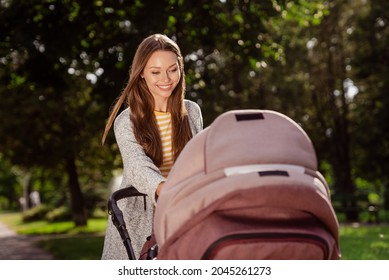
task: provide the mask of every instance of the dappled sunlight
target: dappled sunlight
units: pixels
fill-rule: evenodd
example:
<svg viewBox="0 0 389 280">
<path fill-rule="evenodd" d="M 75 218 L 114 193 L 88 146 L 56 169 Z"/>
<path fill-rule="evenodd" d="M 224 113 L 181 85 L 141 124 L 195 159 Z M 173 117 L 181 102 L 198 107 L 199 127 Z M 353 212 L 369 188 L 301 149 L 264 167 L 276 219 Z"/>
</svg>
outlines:
<svg viewBox="0 0 389 280">
<path fill-rule="evenodd" d="M 342 259 L 355 260 L 368 260 L 374 259 L 389 260 L 389 226 L 385 225 L 381 226 L 361 225 L 357 227 L 353 226 L 346 226 L 344 225 L 340 227 L 340 245 L 342 253 Z"/>
</svg>

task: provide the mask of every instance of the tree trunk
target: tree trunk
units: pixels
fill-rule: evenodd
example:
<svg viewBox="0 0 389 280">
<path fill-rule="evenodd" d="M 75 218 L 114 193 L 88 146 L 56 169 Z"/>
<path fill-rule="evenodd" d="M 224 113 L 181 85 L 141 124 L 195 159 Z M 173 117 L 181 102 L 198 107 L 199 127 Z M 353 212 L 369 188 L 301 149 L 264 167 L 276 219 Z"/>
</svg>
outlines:
<svg viewBox="0 0 389 280">
<path fill-rule="evenodd" d="M 346 68 L 346 59 L 342 29 L 339 25 L 339 20 L 342 3 L 333 7 L 329 20 L 333 23 L 330 24 L 331 28 L 324 30 L 327 44 L 327 55 L 328 97 L 331 115 L 331 119 L 333 131 L 330 139 L 330 143 L 332 147 L 332 162 L 335 179 L 335 188 L 339 191 L 342 198 L 342 204 L 346 217 L 346 221 L 358 221 L 359 211 L 357 203 L 357 199 L 355 194 L 356 188 L 353 182 L 351 169 L 349 123 L 349 111 L 344 84 L 347 77 Z M 334 94 L 338 91 L 338 95 Z"/>
<path fill-rule="evenodd" d="M 31 177 L 31 172 L 29 171 L 25 171 L 27 172 L 22 172 L 22 180 L 23 196 L 19 201 L 20 204 L 23 212 L 29 209 L 30 209 L 31 203 L 30 205 L 29 193 L 30 195 Z"/>
<path fill-rule="evenodd" d="M 74 222 L 76 226 L 83 226 L 87 225 L 87 220 L 86 213 L 84 208 L 84 204 L 83 197 L 79 183 L 77 169 L 74 156 L 71 156 L 66 159 L 66 168 L 68 176 L 69 181 L 68 181 L 71 198 L 71 207 L 72 217 Z"/>
</svg>

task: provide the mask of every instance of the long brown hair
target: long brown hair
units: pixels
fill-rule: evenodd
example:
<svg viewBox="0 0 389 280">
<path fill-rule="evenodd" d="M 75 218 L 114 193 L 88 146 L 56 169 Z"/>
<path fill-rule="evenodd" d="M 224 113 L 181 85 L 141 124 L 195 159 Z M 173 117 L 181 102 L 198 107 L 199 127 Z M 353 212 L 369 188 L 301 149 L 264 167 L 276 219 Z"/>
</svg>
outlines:
<svg viewBox="0 0 389 280">
<path fill-rule="evenodd" d="M 188 141 L 192 138 L 192 134 L 184 102 L 185 90 L 186 88 L 183 58 L 180 50 L 177 44 L 167 36 L 162 34 L 154 34 L 144 39 L 138 47 L 133 60 L 129 75 L 129 81 L 114 105 L 107 122 L 102 139 L 102 144 L 104 144 L 109 131 L 124 101 L 130 108 L 130 117 L 132 121 L 133 129 L 136 139 L 142 146 L 147 154 L 157 166 L 161 165 L 163 160 L 161 139 L 159 133 L 158 127 L 154 113 L 154 99 L 141 75 L 147 62 L 153 53 L 159 50 L 170 51 L 176 54 L 181 75 L 178 83 L 168 100 L 167 111 L 170 112 L 172 119 L 172 141 L 174 160 L 176 159 Z"/>
</svg>

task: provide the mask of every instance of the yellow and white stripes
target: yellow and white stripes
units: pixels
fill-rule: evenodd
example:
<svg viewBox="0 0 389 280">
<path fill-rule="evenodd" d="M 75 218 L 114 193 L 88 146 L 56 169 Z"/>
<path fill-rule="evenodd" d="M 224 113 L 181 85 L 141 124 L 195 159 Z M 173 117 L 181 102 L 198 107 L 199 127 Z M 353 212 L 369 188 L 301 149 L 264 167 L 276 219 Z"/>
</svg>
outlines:
<svg viewBox="0 0 389 280">
<path fill-rule="evenodd" d="M 167 177 L 173 165 L 172 142 L 172 133 L 171 120 L 171 116 L 169 112 L 164 112 L 154 111 L 159 129 L 160 134 L 161 138 L 163 154 L 163 162 L 161 166 L 160 165 L 160 170 L 163 176 Z"/>
</svg>

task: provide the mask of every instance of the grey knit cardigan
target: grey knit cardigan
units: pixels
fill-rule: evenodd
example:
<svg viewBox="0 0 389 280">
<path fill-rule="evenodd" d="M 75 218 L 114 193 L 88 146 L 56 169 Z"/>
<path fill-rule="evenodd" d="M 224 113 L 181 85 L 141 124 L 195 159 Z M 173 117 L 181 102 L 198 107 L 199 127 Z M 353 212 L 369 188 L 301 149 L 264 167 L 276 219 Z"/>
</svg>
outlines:
<svg viewBox="0 0 389 280">
<path fill-rule="evenodd" d="M 119 188 L 123 188 L 132 185 L 139 191 L 147 195 L 146 200 L 146 210 L 144 210 L 144 202 L 142 197 L 135 197 L 123 199 L 118 202 L 118 205 L 123 212 L 128 232 L 131 239 L 135 255 L 138 259 L 142 247 L 146 241 L 146 237 L 150 235 L 152 231 L 153 217 L 154 208 L 156 204 L 155 197 L 155 190 L 160 183 L 167 179 L 161 175 L 159 170 L 145 153 L 142 147 L 136 140 L 132 128 L 129 107 L 120 113 L 115 120 L 114 125 L 114 131 L 116 139 L 123 161 L 123 178 Z M 127 253 L 118 231 L 113 224 L 109 215 L 103 248 L 102 259 L 128 259 Z M 201 110 L 197 103 L 185 99 L 185 105 L 188 113 L 190 125 L 194 136 L 203 129 L 203 122 Z M 116 192 L 116 189 L 111 190 Z"/>
</svg>

